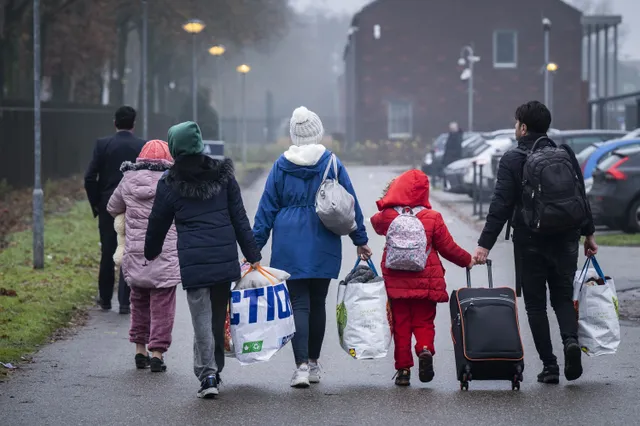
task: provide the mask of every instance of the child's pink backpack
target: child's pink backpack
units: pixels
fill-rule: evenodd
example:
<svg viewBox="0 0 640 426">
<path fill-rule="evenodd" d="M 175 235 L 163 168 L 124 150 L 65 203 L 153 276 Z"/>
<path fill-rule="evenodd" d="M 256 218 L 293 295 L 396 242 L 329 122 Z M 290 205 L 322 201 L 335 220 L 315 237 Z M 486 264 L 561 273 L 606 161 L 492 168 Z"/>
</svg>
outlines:
<svg viewBox="0 0 640 426">
<path fill-rule="evenodd" d="M 405 207 L 395 207 L 394 209 L 399 213 L 398 217 L 393 220 L 388 229 L 386 240 L 386 260 L 385 264 L 388 269 L 407 271 L 423 271 L 425 267 L 431 248 L 427 251 L 428 244 L 424 227 L 421 221 L 417 218 L 417 214 L 426 208 L 418 207 L 413 208 Z"/>
</svg>

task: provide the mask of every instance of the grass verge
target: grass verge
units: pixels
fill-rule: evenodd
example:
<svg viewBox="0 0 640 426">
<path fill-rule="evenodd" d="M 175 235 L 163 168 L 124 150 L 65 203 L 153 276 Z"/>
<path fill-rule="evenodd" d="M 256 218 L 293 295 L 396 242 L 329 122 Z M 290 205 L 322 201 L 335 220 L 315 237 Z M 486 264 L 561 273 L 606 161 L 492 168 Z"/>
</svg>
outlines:
<svg viewBox="0 0 640 426">
<path fill-rule="evenodd" d="M 599 246 L 605 246 L 633 247 L 640 247 L 640 234 L 628 234 L 624 233 L 616 234 L 600 234 L 596 233 L 596 240 Z"/>
<path fill-rule="evenodd" d="M 48 217 L 45 223 L 45 254 L 46 264 L 44 270 L 33 270 L 32 265 L 32 235 L 29 230 L 12 234 L 9 238 L 8 247 L 0 253 L 0 354 L 0 362 L 19 362 L 22 356 L 32 352 L 49 338 L 55 330 L 67 325 L 75 311 L 88 305 L 96 292 L 94 284 L 99 262 L 97 225 L 86 202 L 78 202 L 68 212 Z M 0 380 L 7 371 L 0 365 Z"/>
</svg>

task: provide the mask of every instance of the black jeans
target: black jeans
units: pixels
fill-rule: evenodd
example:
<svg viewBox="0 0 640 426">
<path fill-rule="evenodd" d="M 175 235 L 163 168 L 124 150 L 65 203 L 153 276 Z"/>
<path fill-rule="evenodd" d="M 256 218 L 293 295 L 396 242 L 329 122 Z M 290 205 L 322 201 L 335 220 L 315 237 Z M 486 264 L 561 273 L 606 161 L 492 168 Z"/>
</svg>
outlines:
<svg viewBox="0 0 640 426">
<path fill-rule="evenodd" d="M 111 302 L 113 295 L 115 279 L 115 265 L 113 260 L 113 256 L 117 248 L 117 235 L 114 229 L 114 218 L 105 210 L 101 210 L 98 216 L 101 247 L 101 257 L 99 273 L 99 294 L 103 308 L 111 308 Z M 118 294 L 119 303 L 121 307 L 129 307 L 130 303 L 130 289 L 126 283 L 122 272 L 120 272 Z"/>
<path fill-rule="evenodd" d="M 546 365 L 557 364 L 557 359 L 553 353 L 549 323 L 547 315 L 547 282 L 549 289 L 551 305 L 556 313 L 563 343 L 570 339 L 577 339 L 577 318 L 573 303 L 573 282 L 578 260 L 578 240 L 559 240 L 549 239 L 543 240 L 521 239 L 513 244 L 519 245 L 515 251 L 520 258 L 516 260 L 519 277 L 516 278 L 521 282 L 527 314 L 535 345 L 541 360 Z"/>
<path fill-rule="evenodd" d="M 331 279 L 301 279 L 287 281 L 288 288 L 292 305 L 296 330 L 292 342 L 293 351 L 296 364 L 308 363 L 309 359 L 314 360 L 319 359 L 326 326 L 326 313 L 325 304 Z"/>
</svg>

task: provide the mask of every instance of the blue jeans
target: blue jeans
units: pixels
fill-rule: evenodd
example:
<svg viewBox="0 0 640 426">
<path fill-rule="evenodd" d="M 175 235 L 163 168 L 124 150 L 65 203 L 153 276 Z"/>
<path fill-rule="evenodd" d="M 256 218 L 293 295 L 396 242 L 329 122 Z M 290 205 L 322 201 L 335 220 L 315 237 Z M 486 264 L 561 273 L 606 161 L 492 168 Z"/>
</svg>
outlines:
<svg viewBox="0 0 640 426">
<path fill-rule="evenodd" d="M 326 326 L 326 315 L 325 304 L 331 279 L 301 279 L 287 281 L 294 317 L 296 332 L 292 340 L 292 345 L 296 364 L 308 363 L 310 359 L 315 360 L 319 359 Z"/>
</svg>

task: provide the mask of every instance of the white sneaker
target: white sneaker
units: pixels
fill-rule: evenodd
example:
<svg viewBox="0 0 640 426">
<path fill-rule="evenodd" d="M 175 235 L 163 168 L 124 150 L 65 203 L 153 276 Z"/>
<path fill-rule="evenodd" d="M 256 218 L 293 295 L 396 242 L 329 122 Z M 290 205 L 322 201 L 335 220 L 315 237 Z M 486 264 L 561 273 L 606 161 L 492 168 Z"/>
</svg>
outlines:
<svg viewBox="0 0 640 426">
<path fill-rule="evenodd" d="M 309 366 L 306 364 L 301 364 L 296 370 L 291 380 L 291 387 L 298 388 L 307 388 L 310 386 L 309 373 Z"/>
<path fill-rule="evenodd" d="M 314 363 L 310 362 L 309 365 L 309 382 L 312 383 L 319 383 L 321 378 L 322 371 L 320 366 L 319 363 Z"/>
</svg>

